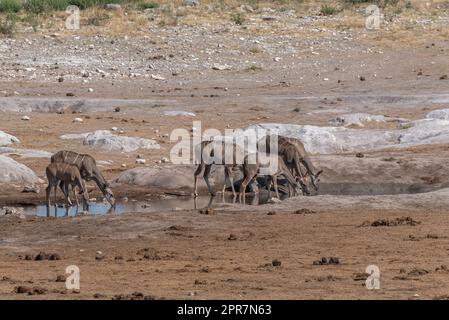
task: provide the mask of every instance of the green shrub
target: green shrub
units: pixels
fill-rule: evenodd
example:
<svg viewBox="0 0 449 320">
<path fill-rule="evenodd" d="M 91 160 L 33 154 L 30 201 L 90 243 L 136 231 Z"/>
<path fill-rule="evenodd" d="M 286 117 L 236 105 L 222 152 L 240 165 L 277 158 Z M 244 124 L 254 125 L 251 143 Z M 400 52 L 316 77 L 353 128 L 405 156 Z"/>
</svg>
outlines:
<svg viewBox="0 0 449 320">
<path fill-rule="evenodd" d="M 320 11 L 321 14 L 326 16 L 331 15 L 333 15 L 339 12 L 339 10 L 335 7 L 328 5 L 322 5 Z"/>
<path fill-rule="evenodd" d="M 22 4 L 17 0 L 0 0 L 0 12 L 15 13 L 17 13 L 22 8 Z"/>
<path fill-rule="evenodd" d="M 65 11 L 68 6 L 70 5 L 69 0 L 45 0 L 46 3 L 49 9 L 55 10 L 58 11 Z"/>
<path fill-rule="evenodd" d="M 103 6 L 107 4 L 120 4 L 124 1 L 122 0 L 69 0 L 69 4 L 78 6 L 80 9 L 84 9 L 95 6 Z"/>
<path fill-rule="evenodd" d="M 40 0 L 27 0 L 24 5 L 25 10 L 33 14 L 39 14 L 47 12 L 50 9 L 47 4 L 46 1 Z"/>
<path fill-rule="evenodd" d="M 231 16 L 231 19 L 235 24 L 239 25 L 243 25 L 245 19 L 244 14 L 240 13 L 236 13 Z"/>
<path fill-rule="evenodd" d="M 138 10 L 143 10 L 141 11 L 148 9 L 155 9 L 159 7 L 159 4 L 154 2 L 147 2 L 141 1 L 143 2 L 139 2 L 137 5 Z"/>
</svg>

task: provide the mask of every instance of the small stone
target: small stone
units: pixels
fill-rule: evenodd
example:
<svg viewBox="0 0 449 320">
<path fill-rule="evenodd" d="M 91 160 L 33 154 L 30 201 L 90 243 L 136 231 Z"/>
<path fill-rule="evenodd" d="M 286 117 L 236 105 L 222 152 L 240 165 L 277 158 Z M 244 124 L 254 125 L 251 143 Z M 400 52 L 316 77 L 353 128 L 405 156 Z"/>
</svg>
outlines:
<svg viewBox="0 0 449 320">
<path fill-rule="evenodd" d="M 66 276 L 64 275 L 59 275 L 57 276 L 55 281 L 58 282 L 65 282 L 66 280 Z"/>
<path fill-rule="evenodd" d="M 446 75 L 443 75 L 438 79 L 443 80 L 447 80 L 448 79 L 448 75 L 444 74 Z"/>
<path fill-rule="evenodd" d="M 122 9 L 121 5 L 120 4 L 110 3 L 108 4 L 106 4 L 105 7 L 106 10 L 114 11 L 118 11 Z"/>
<path fill-rule="evenodd" d="M 136 164 L 145 164 L 146 163 L 146 159 L 136 159 Z"/>
<path fill-rule="evenodd" d="M 209 215 L 213 215 L 215 213 L 214 209 L 210 208 L 208 208 L 200 210 L 200 214 Z"/>
<path fill-rule="evenodd" d="M 61 256 L 57 253 L 55 253 L 51 254 L 48 258 L 48 260 L 61 260 Z"/>
<path fill-rule="evenodd" d="M 97 251 L 96 253 L 95 260 L 100 261 L 104 259 L 105 257 L 103 253 L 101 251 Z"/>
<path fill-rule="evenodd" d="M 281 261 L 277 259 L 275 259 L 272 261 L 272 265 L 275 267 L 277 267 L 281 266 Z"/>
<path fill-rule="evenodd" d="M 22 294 L 29 293 L 33 290 L 29 287 L 23 286 L 18 286 L 15 288 L 15 292 L 18 294 Z"/>
<path fill-rule="evenodd" d="M 361 76 L 359 77 L 360 81 L 364 81 L 367 79 L 363 76 Z"/>
<path fill-rule="evenodd" d="M 199 0 L 183 0 L 183 5 L 186 6 L 198 6 L 199 4 Z"/>
<path fill-rule="evenodd" d="M 48 259 L 48 255 L 44 252 L 40 252 L 39 254 L 35 256 L 34 260 L 37 261 L 47 260 Z"/>
<path fill-rule="evenodd" d="M 75 120 L 74 118 L 72 122 L 77 123 L 82 123 L 83 121 L 83 119 L 81 118 L 75 118 Z"/>
<path fill-rule="evenodd" d="M 24 186 L 24 190 L 23 188 L 22 193 L 34 193 L 38 194 L 40 192 L 40 188 L 37 186 Z"/>
<path fill-rule="evenodd" d="M 115 107 L 114 110 L 114 112 L 120 112 L 121 110 L 121 108 L 119 107 Z"/>
<path fill-rule="evenodd" d="M 327 263 L 331 264 L 336 265 L 340 264 L 340 261 L 338 257 L 330 257 L 329 260 L 329 262 Z"/>
<path fill-rule="evenodd" d="M 59 83 L 61 83 L 65 80 L 64 79 L 63 77 L 59 77 L 58 80 Z"/>
<path fill-rule="evenodd" d="M 237 238 L 234 234 L 230 234 L 228 238 L 228 240 L 233 241 L 233 240 L 237 240 Z"/>
<path fill-rule="evenodd" d="M 152 74 L 151 77 L 152 79 L 157 80 L 165 80 L 165 78 L 159 75 L 156 75 Z"/>
<path fill-rule="evenodd" d="M 65 96 L 71 97 L 75 96 L 74 93 L 70 92 L 69 92 L 65 94 L 67 95 Z"/>
<path fill-rule="evenodd" d="M 93 88 L 89 88 L 88 91 L 89 92 L 93 92 L 94 91 Z"/>
<path fill-rule="evenodd" d="M 231 68 L 232 67 L 228 65 L 214 64 L 212 67 L 213 70 L 217 70 L 221 71 L 226 70 L 230 70 Z"/>
<path fill-rule="evenodd" d="M 355 156 L 358 158 L 364 158 L 364 154 L 359 152 L 358 153 L 357 152 Z"/>
<path fill-rule="evenodd" d="M 25 121 L 29 121 L 30 119 L 30 117 L 28 116 L 23 116 L 22 115 L 21 120 Z"/>
</svg>

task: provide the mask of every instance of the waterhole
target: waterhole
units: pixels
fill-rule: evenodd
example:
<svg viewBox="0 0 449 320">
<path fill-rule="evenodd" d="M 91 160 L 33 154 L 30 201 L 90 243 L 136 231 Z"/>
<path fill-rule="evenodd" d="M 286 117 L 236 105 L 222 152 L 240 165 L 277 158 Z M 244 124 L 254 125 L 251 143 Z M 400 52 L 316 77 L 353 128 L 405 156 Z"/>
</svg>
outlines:
<svg viewBox="0 0 449 320">
<path fill-rule="evenodd" d="M 239 197 L 234 199 L 230 193 L 227 193 L 225 197 L 219 194 L 214 197 L 202 196 L 196 198 L 183 196 L 184 197 L 173 197 L 143 201 L 124 201 L 118 200 L 116 206 L 112 207 L 106 203 L 89 203 L 88 214 L 93 215 L 116 214 L 120 214 L 128 212 L 147 213 L 177 210 L 183 210 L 200 209 L 217 206 L 226 203 L 239 203 Z M 422 184 L 399 184 L 389 183 L 385 184 L 363 183 L 338 183 L 330 184 L 321 183 L 318 193 L 314 192 L 309 196 L 324 195 L 340 195 L 348 196 L 352 195 L 356 196 L 369 195 L 376 196 L 402 194 L 415 194 L 433 191 L 441 188 L 443 186 L 434 186 Z M 50 212 L 50 216 L 56 217 L 73 216 L 83 213 L 83 208 L 74 206 L 69 208 L 68 212 L 63 206 L 52 206 Z M 268 193 L 265 189 L 261 189 L 258 197 L 254 197 L 251 193 L 248 193 L 245 202 L 246 205 L 259 205 L 266 204 L 269 200 Z M 21 208 L 26 215 L 45 217 L 47 216 L 47 208 L 44 204 L 37 206 L 26 206 Z M 288 197 L 282 192 L 286 190 L 281 184 L 279 188 L 281 200 Z M 272 197 L 276 194 L 272 191 L 270 196 Z"/>
</svg>

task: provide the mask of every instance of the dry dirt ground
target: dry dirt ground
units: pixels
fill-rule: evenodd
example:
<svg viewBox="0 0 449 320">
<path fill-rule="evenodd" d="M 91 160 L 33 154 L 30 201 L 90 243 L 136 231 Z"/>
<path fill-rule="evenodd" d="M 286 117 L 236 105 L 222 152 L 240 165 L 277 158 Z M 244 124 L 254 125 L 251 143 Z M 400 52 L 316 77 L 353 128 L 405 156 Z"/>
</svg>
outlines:
<svg viewBox="0 0 449 320">
<path fill-rule="evenodd" d="M 101 169 L 109 180 L 125 169 L 136 167 L 135 159 L 139 154 L 151 166 L 168 155 L 173 143 L 164 135 L 176 128 L 190 129 L 193 121 L 201 121 L 203 128 L 240 128 L 257 123 L 270 122 L 327 126 L 329 119 L 341 113 L 365 112 L 420 120 L 429 110 L 446 108 L 449 103 L 430 99 L 441 94 L 447 94 L 449 66 L 448 20 L 444 13 L 429 24 L 423 17 L 398 16 L 378 31 L 367 31 L 346 14 L 329 17 L 318 16 L 316 12 L 289 16 L 285 11 L 248 12 L 246 26 L 237 26 L 230 20 L 195 21 L 183 26 L 182 19 L 191 19 L 194 14 L 181 16 L 178 27 L 151 24 L 130 37 L 117 34 L 92 35 L 92 28 L 75 36 L 69 33 L 18 34 L 15 39 L 0 39 L 0 90 L 2 94 L 1 130 L 21 139 L 20 147 L 54 152 L 64 148 L 92 154 L 96 159 L 113 161 Z M 449 230 L 446 193 L 429 193 L 392 196 L 341 196 L 297 197 L 278 204 L 257 206 L 220 205 L 207 215 L 195 210 L 168 210 L 149 214 L 129 212 L 121 215 L 81 216 L 64 218 L 0 217 L 0 299 L 109 299 L 113 298 L 182 299 L 445 299 L 449 298 Z M 318 166 L 326 168 L 322 178 L 323 185 L 361 182 L 373 185 L 420 185 L 431 191 L 446 187 L 448 146 L 441 144 L 393 150 L 364 151 L 364 158 L 356 158 L 354 153 L 312 156 Z M 123 129 L 126 135 L 155 139 L 161 146 L 161 150 L 141 150 L 129 153 L 112 153 L 90 148 L 78 140 L 61 140 L 61 134 L 88 132 L 112 127 Z M 43 183 L 39 194 L 21 193 L 21 185 L 1 185 L 0 205 L 40 204 L 44 201 Z M 113 190 L 119 197 L 143 199 L 170 191 L 121 186 Z M 65 289 L 65 267 L 77 264 L 81 273 L 81 287 L 78 293 Z M 365 285 L 367 265 L 377 265 L 380 269 L 380 290 L 368 290 Z M 42 180 L 48 159 L 10 156 L 33 169 Z M 18 112 L 24 106 L 42 105 L 46 100 L 54 108 L 47 112 Z M 172 110 L 194 111 L 195 116 L 165 116 L 162 112 Z M 339 264 L 317 265 L 313 262 L 322 258 L 338 257 Z M 41 252 L 54 255 L 55 260 L 33 260 Z M 367 125 L 379 129 L 392 128 L 392 123 Z M 214 63 L 229 66 L 229 70 L 213 70 Z M 98 100 L 111 100 L 102 107 L 96 107 Z M 83 123 L 73 123 L 75 117 L 83 117 Z M 29 121 L 21 121 L 23 113 L 31 117 Z M 157 81 L 152 74 L 165 79 Z"/>
</svg>

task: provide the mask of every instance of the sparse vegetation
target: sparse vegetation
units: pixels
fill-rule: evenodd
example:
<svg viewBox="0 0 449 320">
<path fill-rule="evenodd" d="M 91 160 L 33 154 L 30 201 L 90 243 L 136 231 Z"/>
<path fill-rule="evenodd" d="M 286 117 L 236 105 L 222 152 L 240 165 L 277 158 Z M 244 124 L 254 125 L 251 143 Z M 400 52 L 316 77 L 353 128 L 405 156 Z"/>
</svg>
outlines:
<svg viewBox="0 0 449 320">
<path fill-rule="evenodd" d="M 21 3 L 17 0 L 1 0 L 0 3 L 0 12 L 13 13 L 17 13 L 22 7 Z"/>
<path fill-rule="evenodd" d="M 68 0 L 27 0 L 24 4 L 24 9 L 30 13 L 35 14 L 41 14 L 48 13 L 52 11 L 56 11 L 65 10 L 70 3 L 70 1 Z"/>
<path fill-rule="evenodd" d="M 124 1 L 120 0 L 69 0 L 69 4 L 78 6 L 81 9 L 85 9 L 91 7 L 99 6 L 103 6 L 107 4 L 120 4 Z"/>
<path fill-rule="evenodd" d="M 104 26 L 106 23 L 110 18 L 110 16 L 105 12 L 95 12 L 94 14 L 88 17 L 87 21 L 87 25 L 100 26 Z"/>
<path fill-rule="evenodd" d="M 388 6 L 395 6 L 401 1 L 399 0 L 343 0 L 345 1 L 345 3 L 353 5 L 365 3 L 374 4 L 380 7 L 384 8 Z"/>
<path fill-rule="evenodd" d="M 250 53 L 255 54 L 261 53 L 263 51 L 259 48 L 257 47 L 253 47 L 249 49 Z"/>
<path fill-rule="evenodd" d="M 339 11 L 340 10 L 335 7 L 328 5 L 322 5 L 320 11 L 321 14 L 326 16 L 333 15 L 339 12 Z"/>
<path fill-rule="evenodd" d="M 231 19 L 235 24 L 239 25 L 243 25 L 244 21 L 245 21 L 245 17 L 243 13 L 238 12 L 231 15 Z"/>
<path fill-rule="evenodd" d="M 249 66 L 249 67 L 245 69 L 245 71 L 252 72 L 261 71 L 264 69 L 261 67 L 256 65 L 253 65 Z"/>
<path fill-rule="evenodd" d="M 148 2 L 142 1 L 137 4 L 137 9 L 142 11 L 148 9 L 155 9 L 159 7 L 159 4 L 155 2 Z"/>
<path fill-rule="evenodd" d="M 17 17 L 14 13 L 10 13 L 5 16 L 7 17 L 0 17 L 0 33 L 9 37 L 13 37 L 16 30 L 16 25 Z"/>
</svg>

